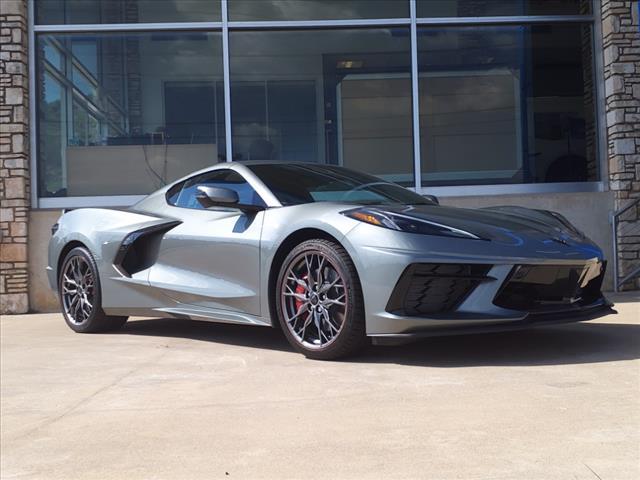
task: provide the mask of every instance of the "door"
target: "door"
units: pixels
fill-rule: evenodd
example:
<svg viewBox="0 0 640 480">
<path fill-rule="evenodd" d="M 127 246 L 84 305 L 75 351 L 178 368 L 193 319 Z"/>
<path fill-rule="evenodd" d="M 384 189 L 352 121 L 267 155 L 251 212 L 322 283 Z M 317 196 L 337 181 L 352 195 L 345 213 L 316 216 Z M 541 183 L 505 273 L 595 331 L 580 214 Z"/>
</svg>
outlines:
<svg viewBox="0 0 640 480">
<path fill-rule="evenodd" d="M 209 308 L 260 315 L 260 240 L 264 215 L 262 211 L 255 213 L 246 213 L 234 208 L 211 207 L 205 210 L 195 198 L 196 188 L 201 185 L 229 188 L 237 192 L 240 203 L 264 206 L 264 202 L 246 180 L 238 173 L 230 169 L 217 170 L 193 177 L 178 186 L 168 194 L 169 209 L 168 214 L 184 222 L 166 233 L 161 244 L 157 262 L 150 270 L 149 281 L 151 285 L 162 290 L 164 294 L 181 303 Z"/>
</svg>

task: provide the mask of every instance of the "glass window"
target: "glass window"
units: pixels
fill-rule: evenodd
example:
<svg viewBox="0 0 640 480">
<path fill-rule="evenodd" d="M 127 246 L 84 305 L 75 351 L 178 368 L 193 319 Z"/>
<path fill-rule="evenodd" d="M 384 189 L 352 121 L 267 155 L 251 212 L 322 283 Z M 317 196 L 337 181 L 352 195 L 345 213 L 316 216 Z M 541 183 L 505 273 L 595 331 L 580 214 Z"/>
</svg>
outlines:
<svg viewBox="0 0 640 480">
<path fill-rule="evenodd" d="M 53 34 L 37 36 L 38 62 L 38 92 L 40 197 L 130 194 L 145 194 L 195 170 L 203 168 L 225 159 L 223 83 L 220 34 L 200 32 L 164 32 L 156 33 Z M 53 66 L 50 45 L 56 45 L 58 54 L 68 66 L 66 78 Z"/>
<path fill-rule="evenodd" d="M 95 81 L 95 77 L 93 77 L 82 72 L 81 67 L 75 66 L 72 67 L 72 81 L 75 87 L 82 93 L 91 100 L 96 101 L 100 101 L 97 93 L 97 86 Z"/>
<path fill-rule="evenodd" d="M 71 43 L 71 53 L 75 60 L 85 68 L 93 77 L 99 77 L 98 64 L 98 43 L 95 38 L 90 37 L 86 38 L 72 38 Z"/>
<path fill-rule="evenodd" d="M 206 173 L 194 177 L 181 183 L 179 193 L 176 192 L 178 186 L 172 188 L 168 193 L 167 199 L 170 204 L 183 208 L 200 209 L 205 208 L 196 200 L 197 187 L 202 185 L 206 186 L 226 188 L 234 191 L 238 194 L 239 204 L 247 205 L 266 206 L 263 200 L 248 182 L 238 173 L 232 170 L 225 169 Z"/>
<path fill-rule="evenodd" d="M 410 78 L 410 41 L 408 28 L 368 29 L 230 32 L 230 42 L 232 126 L 234 160 L 280 160 L 337 164 L 365 171 L 409 185 L 413 184 L 411 83 Z"/>
<path fill-rule="evenodd" d="M 58 196 L 64 194 L 65 165 L 63 161 L 66 135 L 66 112 L 67 108 L 66 91 L 62 83 L 53 74 L 45 73 L 42 78 L 39 109 L 39 124 L 38 128 L 39 140 L 38 165 L 39 178 L 39 192 L 49 192 L 49 196 Z"/>
<path fill-rule="evenodd" d="M 47 43 L 45 43 L 42 48 L 43 48 L 43 52 L 44 58 L 54 68 L 63 72 L 65 67 L 64 62 L 64 58 L 60 50 L 54 45 Z"/>
<path fill-rule="evenodd" d="M 527 26 L 419 28 L 419 84 L 422 185 L 560 182 L 594 181 L 598 179 L 594 117 L 591 38 L 591 27 L 585 24 Z"/>
<path fill-rule="evenodd" d="M 317 202 L 338 202 L 368 204 L 433 204 L 428 199 L 398 185 L 380 180 L 379 178 L 340 167 L 297 164 L 250 164 L 249 167 L 271 191 L 283 205 L 293 205 Z"/>
<path fill-rule="evenodd" d="M 294 20 L 321 20 L 346 19 L 392 18 L 409 16 L 409 0 L 293 0 L 229 0 L 229 17 L 231 21 L 271 21 Z"/>
<path fill-rule="evenodd" d="M 35 0 L 36 24 L 81 24 L 181 22 L 221 21 L 221 9 L 220 0 Z"/>
<path fill-rule="evenodd" d="M 575 15 L 591 13 L 591 0 L 417 0 L 417 17 L 467 17 L 500 16 L 545 15 Z"/>
</svg>

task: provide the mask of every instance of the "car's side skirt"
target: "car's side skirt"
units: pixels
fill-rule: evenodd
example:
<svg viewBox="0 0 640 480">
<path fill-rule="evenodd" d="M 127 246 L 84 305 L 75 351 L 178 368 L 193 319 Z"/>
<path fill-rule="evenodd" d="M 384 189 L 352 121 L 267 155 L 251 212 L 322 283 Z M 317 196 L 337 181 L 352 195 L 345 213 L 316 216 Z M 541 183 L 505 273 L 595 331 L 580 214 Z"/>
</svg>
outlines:
<svg viewBox="0 0 640 480">
<path fill-rule="evenodd" d="M 228 323 L 272 327 L 271 320 L 260 317 L 240 312 L 236 312 L 225 310 L 206 309 L 184 305 L 179 306 L 155 308 L 149 309 L 120 309 L 116 308 L 110 309 L 106 312 L 110 315 L 137 316 L 143 317 L 158 318 L 169 317 L 213 322 L 218 323 Z"/>
</svg>

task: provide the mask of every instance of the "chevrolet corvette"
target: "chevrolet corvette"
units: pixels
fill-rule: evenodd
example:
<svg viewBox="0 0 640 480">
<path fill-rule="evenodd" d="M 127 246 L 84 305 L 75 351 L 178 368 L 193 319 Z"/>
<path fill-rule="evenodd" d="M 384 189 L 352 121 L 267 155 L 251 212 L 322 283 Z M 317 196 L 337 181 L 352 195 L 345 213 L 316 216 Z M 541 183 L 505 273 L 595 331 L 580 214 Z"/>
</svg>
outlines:
<svg viewBox="0 0 640 480">
<path fill-rule="evenodd" d="M 76 333 L 106 332 L 123 326 L 130 316 L 167 317 L 279 327 L 294 348 L 312 359 L 334 359 L 353 354 L 370 341 L 377 344 L 401 343 L 424 336 L 506 330 L 553 323 L 586 320 L 613 313 L 612 306 L 600 290 L 606 266 L 601 249 L 559 213 L 511 206 L 471 209 L 441 206 L 435 197 L 420 195 L 398 185 L 342 167 L 301 163 L 235 162 L 218 164 L 172 183 L 126 209 L 84 208 L 64 212 L 52 229 L 47 270 L 49 282 L 58 296 L 65 321 Z"/>
</svg>

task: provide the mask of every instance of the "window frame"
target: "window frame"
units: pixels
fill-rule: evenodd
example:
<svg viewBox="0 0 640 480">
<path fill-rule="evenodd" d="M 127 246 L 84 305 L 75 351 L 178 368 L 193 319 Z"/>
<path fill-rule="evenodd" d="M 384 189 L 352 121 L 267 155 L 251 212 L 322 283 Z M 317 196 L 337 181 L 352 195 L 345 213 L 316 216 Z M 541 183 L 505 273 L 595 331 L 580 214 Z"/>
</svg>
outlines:
<svg viewBox="0 0 640 480">
<path fill-rule="evenodd" d="M 481 195 L 561 193 L 566 192 L 595 192 L 608 190 L 607 141 L 604 92 L 604 76 L 596 74 L 603 71 L 601 9 L 592 1 L 590 14 L 482 17 L 417 17 L 416 0 L 402 0 L 409 2 L 409 17 L 362 19 L 271 21 L 228 21 L 228 0 L 210 0 L 220 2 L 222 15 L 220 21 L 202 22 L 114 24 L 35 24 L 35 0 L 27 0 L 28 13 L 29 87 L 34 94 L 30 95 L 30 166 L 33 185 L 38 185 L 38 126 L 36 90 L 36 57 L 35 42 L 36 36 L 42 33 L 104 32 L 207 31 L 222 33 L 223 76 L 226 153 L 226 161 L 230 162 L 233 158 L 229 60 L 229 31 L 257 30 L 310 29 L 321 28 L 325 29 L 410 26 L 412 71 L 413 141 L 414 187 L 409 188 L 418 193 L 428 193 L 446 197 Z M 417 31 L 417 26 L 436 26 L 529 25 L 539 23 L 575 23 L 589 23 L 592 27 L 592 58 L 596 127 L 595 135 L 597 163 L 599 170 L 598 180 L 587 182 L 480 185 L 458 185 L 431 187 L 422 187 L 421 168 L 419 113 Z M 68 208 L 98 206 L 129 206 L 146 197 L 146 195 L 120 195 L 69 197 L 39 197 L 38 188 L 31 188 L 32 208 Z"/>
</svg>

